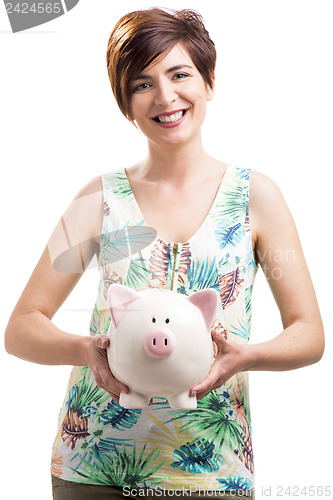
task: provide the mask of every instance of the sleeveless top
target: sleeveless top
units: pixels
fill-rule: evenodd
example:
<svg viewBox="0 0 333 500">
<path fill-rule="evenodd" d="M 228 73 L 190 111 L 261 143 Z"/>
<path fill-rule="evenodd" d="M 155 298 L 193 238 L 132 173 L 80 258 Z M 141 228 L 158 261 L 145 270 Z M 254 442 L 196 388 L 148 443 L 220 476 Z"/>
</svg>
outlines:
<svg viewBox="0 0 333 500">
<path fill-rule="evenodd" d="M 207 490 L 237 490 L 254 488 L 254 470 L 247 372 L 237 373 L 221 387 L 212 391 L 198 402 L 197 409 L 188 411 L 173 410 L 164 398 L 154 398 L 153 403 L 142 409 L 126 409 L 117 404 L 104 390 L 98 387 L 89 367 L 73 367 L 67 390 L 59 416 L 58 431 L 52 448 L 51 473 L 56 477 L 80 483 L 137 488 L 144 487 L 174 489 L 195 487 Z M 152 228 L 147 226 L 131 189 L 125 169 L 102 175 L 103 189 L 104 216 L 99 255 L 100 280 L 96 302 L 91 318 L 90 335 L 107 334 L 111 319 L 106 298 L 110 283 L 122 283 L 137 291 L 148 287 L 171 289 L 186 295 L 205 288 L 215 288 L 221 295 L 214 326 L 228 338 L 240 343 L 247 343 L 250 337 L 252 288 L 257 268 L 253 255 L 248 211 L 250 170 L 238 168 L 228 165 L 211 209 L 196 233 L 186 243 L 164 243 Z"/>
</svg>

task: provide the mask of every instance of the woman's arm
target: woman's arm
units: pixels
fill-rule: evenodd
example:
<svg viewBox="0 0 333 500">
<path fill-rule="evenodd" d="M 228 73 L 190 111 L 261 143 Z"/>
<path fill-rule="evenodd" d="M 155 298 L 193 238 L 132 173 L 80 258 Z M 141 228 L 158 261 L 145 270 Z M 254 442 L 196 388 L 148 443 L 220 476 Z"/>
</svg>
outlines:
<svg viewBox="0 0 333 500">
<path fill-rule="evenodd" d="M 218 353 L 209 375 L 199 384 L 191 391 L 198 392 L 198 400 L 213 389 L 219 387 L 237 372 L 251 370 L 291 370 L 317 362 L 321 359 L 324 349 L 324 334 L 322 321 L 315 293 L 294 222 L 286 203 L 277 185 L 265 175 L 252 171 L 250 190 L 250 222 L 252 235 L 254 239 L 256 257 L 262 268 L 279 309 L 284 330 L 272 340 L 256 344 L 241 344 L 224 338 L 212 330 L 212 336 L 218 348 Z"/>
<path fill-rule="evenodd" d="M 61 330 L 50 321 L 76 285 L 93 256 L 99 252 L 99 240 L 103 217 L 102 189 L 100 177 L 90 182 L 76 197 L 57 225 L 10 318 L 5 333 L 5 345 L 7 352 L 25 360 L 41 364 L 58 365 L 90 366 L 98 385 L 106 390 L 117 400 L 121 389 L 127 392 L 127 388 L 113 377 L 108 366 L 105 349 L 109 344 L 109 339 L 103 335 L 93 337 L 70 334 Z"/>
<path fill-rule="evenodd" d="M 50 321 L 54 315 L 79 281 L 81 274 L 56 272 L 52 266 L 49 254 L 48 247 L 46 247 L 10 317 L 5 334 L 5 345 L 7 352 L 27 361 L 43 364 L 54 365 L 70 364 L 80 366 L 85 365 L 83 344 L 90 338 L 63 332 Z"/>
<path fill-rule="evenodd" d="M 294 221 L 279 188 L 271 179 L 256 172 L 252 172 L 250 192 L 250 223 L 255 235 L 255 250 L 256 256 L 262 268 L 279 309 L 284 330 L 275 338 L 266 342 L 249 346 L 251 351 L 250 370 L 290 370 L 311 364 L 320 360 L 324 351 L 324 333 L 322 321 L 314 289 L 304 256 Z"/>
</svg>

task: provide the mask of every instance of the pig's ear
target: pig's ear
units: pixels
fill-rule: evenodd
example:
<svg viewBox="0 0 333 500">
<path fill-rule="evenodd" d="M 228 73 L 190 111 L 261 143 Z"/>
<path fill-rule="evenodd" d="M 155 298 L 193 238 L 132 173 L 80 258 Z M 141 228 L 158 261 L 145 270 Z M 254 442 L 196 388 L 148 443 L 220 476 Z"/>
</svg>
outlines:
<svg viewBox="0 0 333 500">
<path fill-rule="evenodd" d="M 192 304 L 199 308 L 204 318 L 207 329 L 210 329 L 213 322 L 215 318 L 218 301 L 219 296 L 215 289 L 205 289 L 194 293 L 187 298 Z"/>
<path fill-rule="evenodd" d="M 111 315 L 116 327 L 117 327 L 122 316 L 129 304 L 136 300 L 140 298 L 139 294 L 132 290 L 126 286 L 119 284 L 112 284 L 109 288 L 107 296 L 108 304 L 110 309 Z"/>
</svg>

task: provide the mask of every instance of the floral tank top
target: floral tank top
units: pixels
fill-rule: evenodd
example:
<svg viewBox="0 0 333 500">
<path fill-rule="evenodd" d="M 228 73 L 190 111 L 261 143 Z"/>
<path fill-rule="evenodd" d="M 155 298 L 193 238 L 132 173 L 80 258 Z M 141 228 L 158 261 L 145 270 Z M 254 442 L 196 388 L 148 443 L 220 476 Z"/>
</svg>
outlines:
<svg viewBox="0 0 333 500">
<path fill-rule="evenodd" d="M 152 403 L 143 409 L 126 409 L 117 404 L 104 390 L 98 387 L 89 367 L 73 367 L 67 390 L 59 416 L 58 431 L 53 445 L 51 465 L 51 475 L 70 481 L 89 484 L 136 488 L 143 487 L 174 489 L 195 487 L 206 490 L 221 490 L 225 491 L 254 488 L 254 470 L 247 372 L 237 373 L 221 387 L 212 391 L 199 401 L 196 409 L 188 411 L 173 410 L 164 398 L 154 398 Z M 205 288 L 213 288 L 219 293 L 220 299 L 213 327 L 230 339 L 240 343 L 247 343 L 250 337 L 252 288 L 257 268 L 253 255 L 248 211 L 250 170 L 238 168 L 228 165 L 211 209 L 196 233 L 185 243 L 165 243 L 145 222 L 130 186 L 125 168 L 102 176 L 103 188 L 104 216 L 99 255 L 100 282 L 95 306 L 91 318 L 90 335 L 107 334 L 111 319 L 106 298 L 109 286 L 113 283 L 121 283 L 135 290 L 150 287 L 173 290 L 186 295 Z"/>
</svg>

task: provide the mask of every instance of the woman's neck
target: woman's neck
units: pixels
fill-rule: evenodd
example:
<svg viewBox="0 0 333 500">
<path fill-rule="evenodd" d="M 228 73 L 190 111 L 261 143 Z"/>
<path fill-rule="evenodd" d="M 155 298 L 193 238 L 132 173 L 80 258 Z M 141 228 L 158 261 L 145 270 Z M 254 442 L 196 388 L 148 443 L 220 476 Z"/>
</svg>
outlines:
<svg viewBox="0 0 333 500">
<path fill-rule="evenodd" d="M 166 181 L 173 183 L 182 184 L 195 177 L 201 177 L 205 170 L 204 166 L 212 159 L 202 148 L 201 136 L 198 140 L 185 144 L 174 146 L 169 145 L 165 147 L 148 142 L 148 158 L 143 162 L 142 166 L 145 178 L 154 181 Z"/>
</svg>

